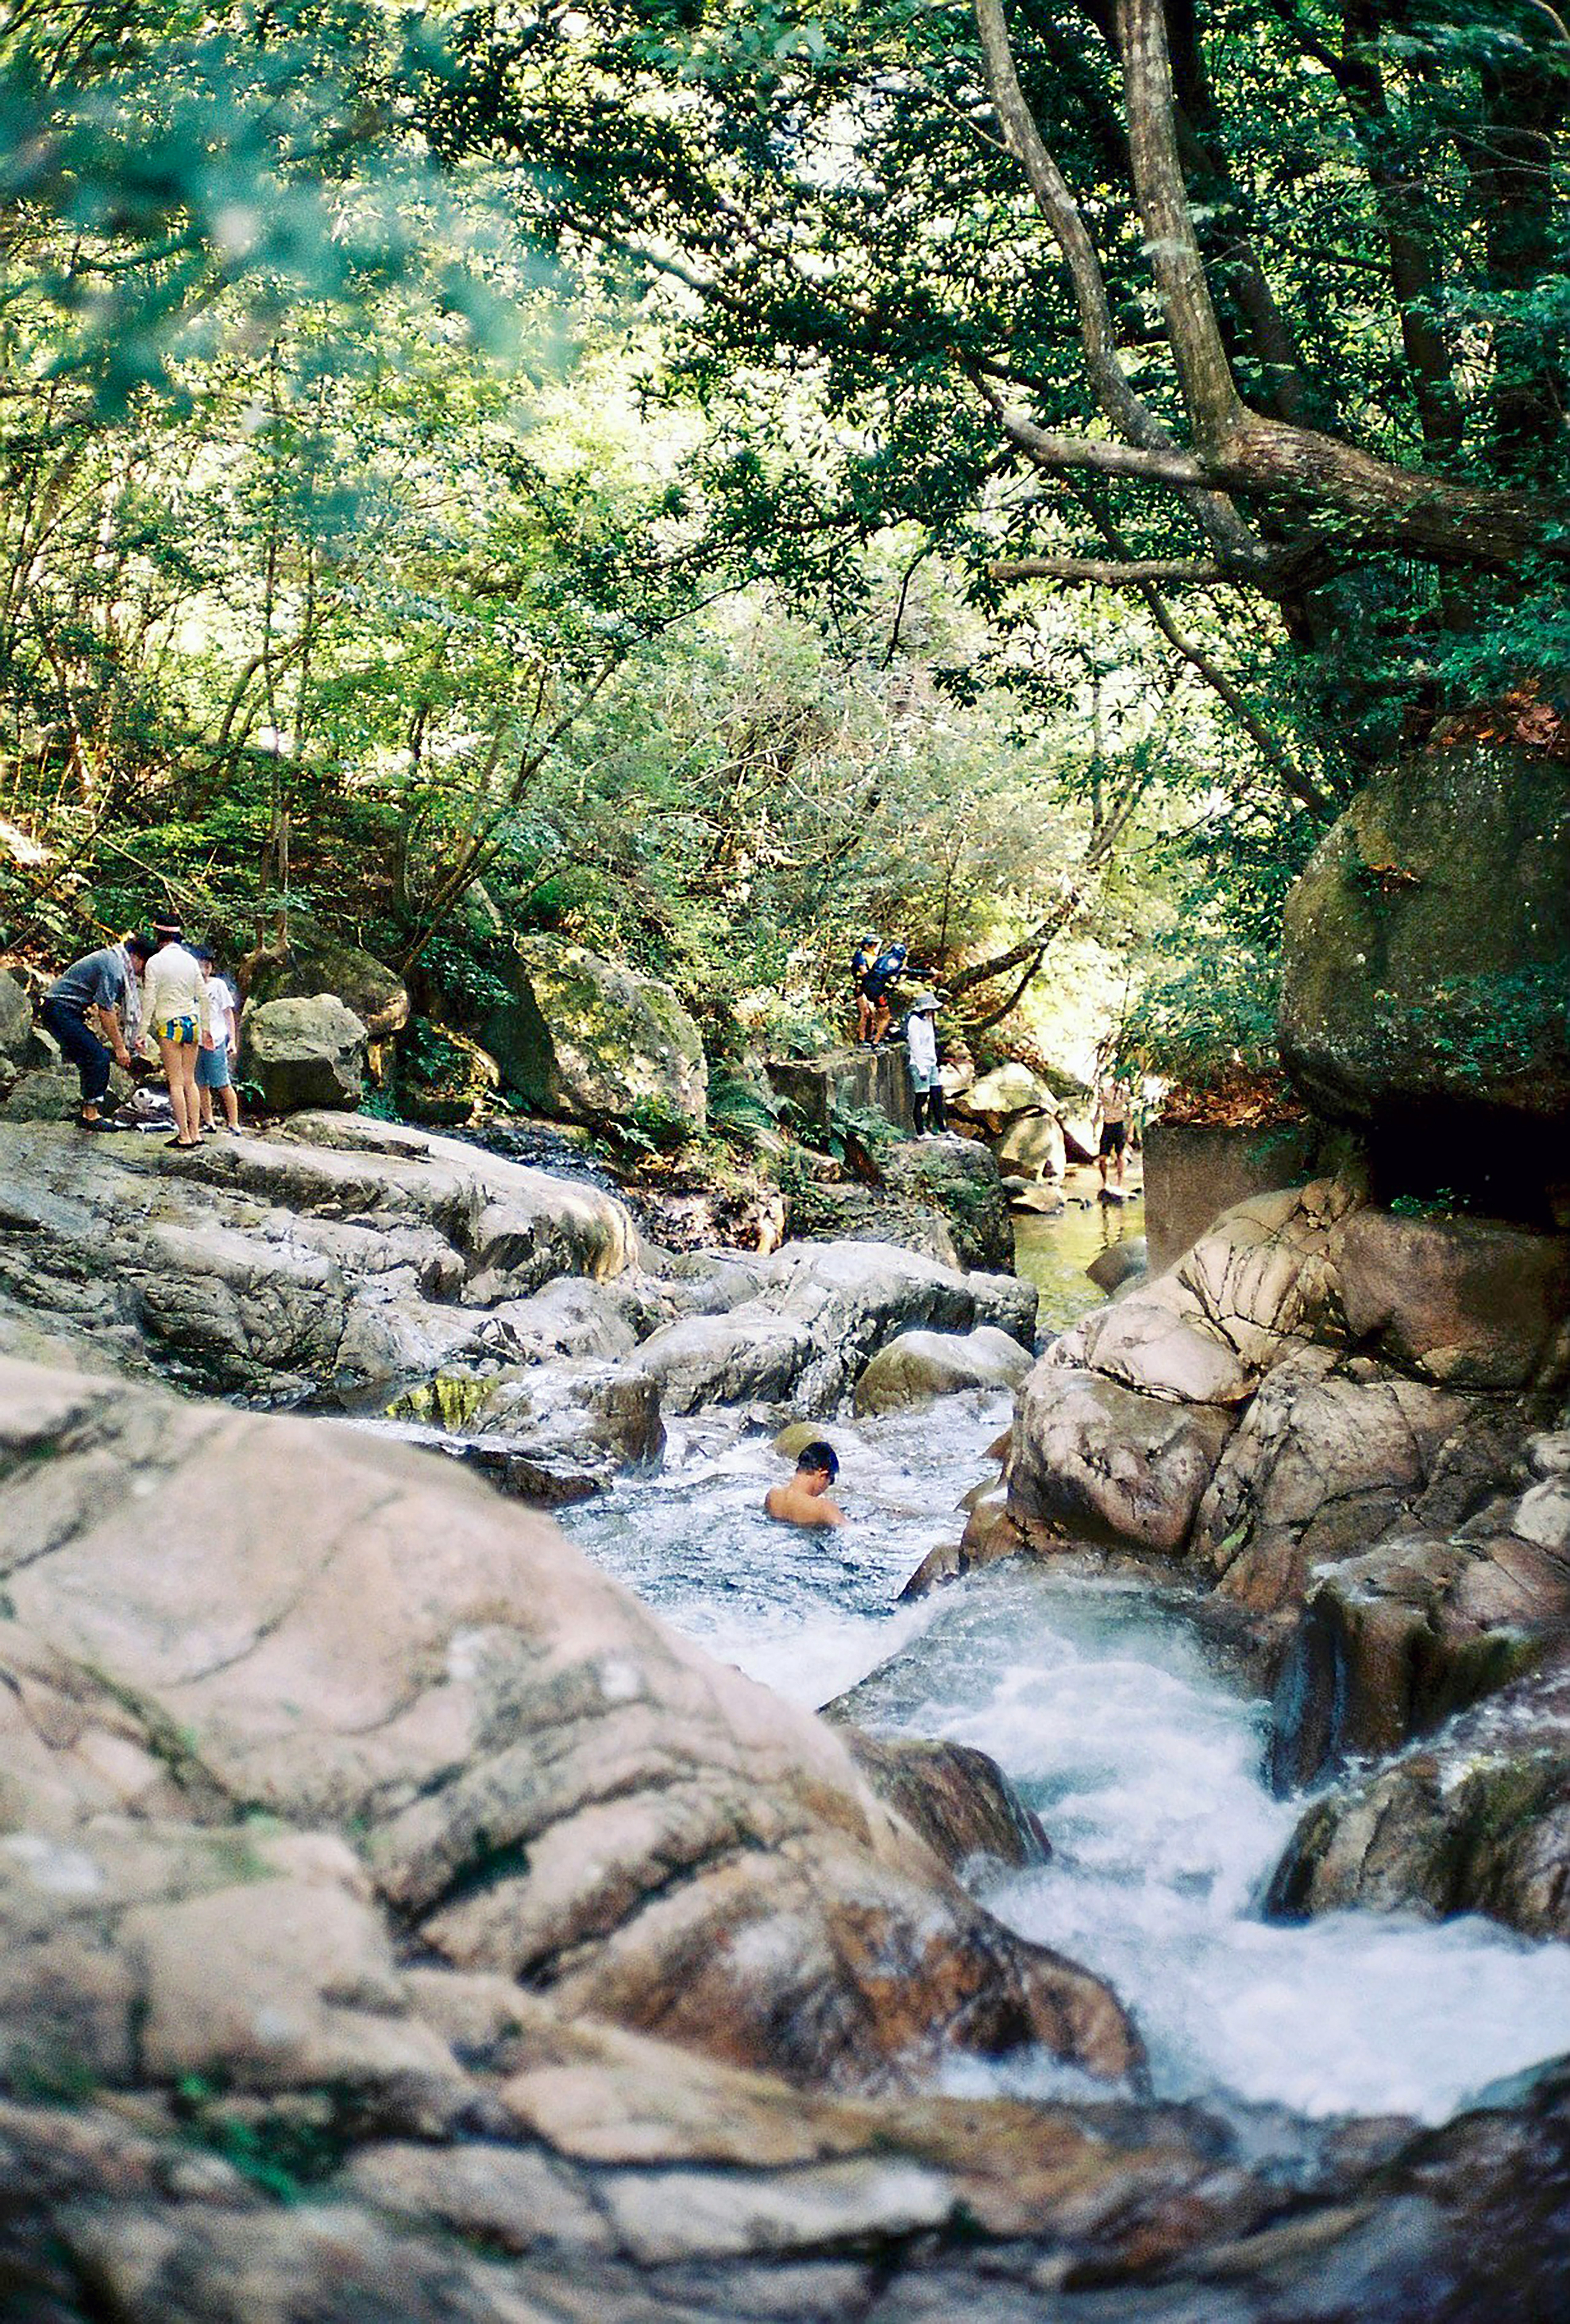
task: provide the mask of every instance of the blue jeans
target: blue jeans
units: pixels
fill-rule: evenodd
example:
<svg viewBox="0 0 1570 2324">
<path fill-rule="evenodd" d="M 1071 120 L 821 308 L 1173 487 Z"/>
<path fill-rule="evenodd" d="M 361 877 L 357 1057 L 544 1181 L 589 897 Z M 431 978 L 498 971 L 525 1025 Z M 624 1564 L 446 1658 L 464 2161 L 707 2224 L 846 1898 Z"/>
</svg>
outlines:
<svg viewBox="0 0 1570 2324">
<path fill-rule="evenodd" d="M 41 1011 L 41 1021 L 78 1069 L 83 1106 L 97 1106 L 103 1101 L 108 1089 L 112 1059 L 111 1051 L 95 1034 L 85 1020 L 62 1001 L 46 1000 Z"/>
</svg>

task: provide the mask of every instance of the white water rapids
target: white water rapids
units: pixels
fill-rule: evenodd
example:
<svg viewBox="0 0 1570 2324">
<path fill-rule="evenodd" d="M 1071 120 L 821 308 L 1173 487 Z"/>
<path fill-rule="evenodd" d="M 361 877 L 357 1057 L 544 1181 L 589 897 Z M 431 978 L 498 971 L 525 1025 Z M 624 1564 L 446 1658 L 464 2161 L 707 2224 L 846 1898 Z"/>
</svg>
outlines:
<svg viewBox="0 0 1570 2324">
<path fill-rule="evenodd" d="M 665 1472 L 563 1515 L 573 1538 L 688 1637 L 789 1697 L 815 1707 L 864 1678 L 855 1715 L 872 1728 L 964 1740 L 991 1753 L 1043 1818 L 1056 1853 L 1046 1867 L 991 1880 L 978 1891 L 1001 1918 L 1104 1976 L 1132 2012 L 1149 2047 L 1157 2094 L 1316 2118 L 1399 2113 L 1441 2122 L 1491 2081 L 1570 2048 L 1570 1945 L 1523 1941 L 1478 1917 L 1440 1924 L 1359 1912 L 1300 1925 L 1266 1923 L 1257 1904 L 1301 1804 L 1274 1800 L 1262 1781 L 1262 1710 L 1218 1677 L 1181 1617 L 1128 1582 L 1062 1579 L 1042 1565 L 1006 1564 L 901 1608 L 896 1593 L 929 1546 L 958 1536 L 958 1496 L 991 1471 L 983 1451 L 1010 1418 L 1006 1401 L 950 1398 L 923 1415 L 824 1429 L 842 1454 L 841 1498 L 852 1521 L 842 1532 L 808 1535 L 772 1525 L 760 1514 L 763 1489 L 787 1471 L 767 1438 L 724 1418 L 676 1425 Z M 1019 2061 L 997 2070 L 968 2066 L 956 2088 L 1043 2094 L 1065 2087 L 1060 2069 Z"/>
</svg>

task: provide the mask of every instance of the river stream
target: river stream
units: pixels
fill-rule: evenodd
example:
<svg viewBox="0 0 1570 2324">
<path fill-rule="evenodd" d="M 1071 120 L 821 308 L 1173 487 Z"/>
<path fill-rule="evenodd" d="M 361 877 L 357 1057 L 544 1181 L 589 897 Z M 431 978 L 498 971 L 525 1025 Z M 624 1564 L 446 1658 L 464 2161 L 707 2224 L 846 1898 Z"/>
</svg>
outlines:
<svg viewBox="0 0 1570 2324">
<path fill-rule="evenodd" d="M 724 1415 L 674 1425 L 665 1471 L 562 1515 L 572 1537 L 689 1637 L 791 1699 L 814 1707 L 856 1685 L 855 1717 L 883 1730 L 958 1738 L 989 1751 L 1042 1816 L 1056 1853 L 1043 1868 L 981 1878 L 977 1891 L 1003 1920 L 1104 1975 L 1136 2015 L 1160 2097 L 1201 2099 L 1256 2120 L 1271 2108 L 1296 2121 L 1398 2113 L 1441 2122 L 1490 2082 L 1570 2047 L 1570 1945 L 1528 1942 L 1477 1917 L 1441 1924 L 1360 1912 L 1298 1925 L 1263 1920 L 1259 1902 L 1301 1803 L 1272 1798 L 1263 1775 L 1263 1710 L 1217 1671 L 1180 1611 L 1141 1584 L 1020 1563 L 990 1569 L 907 1607 L 897 1592 L 928 1548 L 958 1536 L 960 1494 L 994 1473 L 984 1450 L 1011 1417 L 1007 1399 L 972 1397 L 874 1422 L 825 1425 L 841 1456 L 845 1530 L 808 1536 L 775 1526 L 761 1515 L 762 1491 L 787 1471 L 768 1437 Z M 996 2070 L 967 2064 L 955 2088 L 1046 2095 L 1067 2087 L 1062 2069 L 1031 2059 Z"/>
</svg>

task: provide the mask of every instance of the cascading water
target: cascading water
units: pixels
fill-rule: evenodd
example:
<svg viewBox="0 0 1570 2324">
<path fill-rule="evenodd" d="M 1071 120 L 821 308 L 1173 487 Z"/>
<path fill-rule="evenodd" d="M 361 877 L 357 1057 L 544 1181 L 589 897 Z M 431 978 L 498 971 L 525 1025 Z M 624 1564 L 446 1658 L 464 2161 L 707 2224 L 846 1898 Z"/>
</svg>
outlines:
<svg viewBox="0 0 1570 2324">
<path fill-rule="evenodd" d="M 929 1547 L 956 1536 L 959 1494 L 987 1474 L 984 1447 L 1009 1421 L 1005 1400 L 950 1399 L 919 1416 L 824 1429 L 841 1453 L 843 1499 L 853 1522 L 841 1532 L 798 1533 L 762 1517 L 762 1493 L 786 1471 L 767 1439 L 720 1419 L 675 1430 L 666 1471 L 566 1516 L 578 1543 L 706 1649 L 794 1699 L 816 1706 L 859 1681 L 855 1713 L 868 1726 L 969 1741 L 992 1753 L 1042 1815 L 1056 1851 L 1045 1868 L 987 1879 L 980 1893 L 1001 1918 L 1105 1976 L 1133 2012 L 1149 2046 L 1157 2093 L 1319 2117 L 1398 2112 L 1441 2121 L 1489 2082 L 1570 2047 L 1570 1945 L 1527 1942 L 1476 1917 L 1444 1923 L 1353 1913 L 1299 1925 L 1264 1922 L 1257 1903 L 1298 1812 L 1264 1787 L 1262 1712 L 1212 1669 L 1196 1636 L 1142 1586 L 1017 1563 L 982 1573 L 908 1608 L 895 1604 L 898 1589 Z M 1001 2069 L 984 2085 L 969 2067 L 964 2085 L 1046 2094 L 1063 2081 L 1046 2061 Z"/>
</svg>

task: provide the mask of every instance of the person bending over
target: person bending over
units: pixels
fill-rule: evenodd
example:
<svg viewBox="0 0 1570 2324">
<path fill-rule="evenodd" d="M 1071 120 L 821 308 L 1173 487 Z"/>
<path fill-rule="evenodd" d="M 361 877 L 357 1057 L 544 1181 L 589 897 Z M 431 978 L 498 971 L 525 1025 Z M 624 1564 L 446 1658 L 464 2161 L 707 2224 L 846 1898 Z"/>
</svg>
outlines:
<svg viewBox="0 0 1570 2324">
<path fill-rule="evenodd" d="M 765 1497 L 764 1510 L 773 1519 L 801 1527 L 839 1526 L 846 1522 L 843 1512 L 827 1495 L 838 1474 L 838 1459 L 831 1445 L 821 1440 L 809 1443 L 799 1454 L 795 1473 L 789 1481 L 771 1487 Z"/>
<path fill-rule="evenodd" d="M 108 1089 L 112 1057 L 128 1071 L 134 1064 L 125 1028 L 134 1000 L 134 976 L 143 972 L 155 947 L 148 937 L 134 933 L 121 945 L 101 948 L 75 962 L 49 987 L 41 1010 L 41 1021 L 78 1069 L 81 1099 L 80 1125 L 95 1131 L 109 1128 L 101 1111 Z"/>
</svg>

